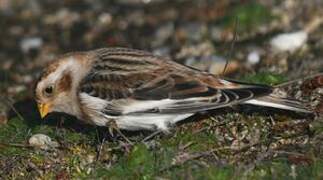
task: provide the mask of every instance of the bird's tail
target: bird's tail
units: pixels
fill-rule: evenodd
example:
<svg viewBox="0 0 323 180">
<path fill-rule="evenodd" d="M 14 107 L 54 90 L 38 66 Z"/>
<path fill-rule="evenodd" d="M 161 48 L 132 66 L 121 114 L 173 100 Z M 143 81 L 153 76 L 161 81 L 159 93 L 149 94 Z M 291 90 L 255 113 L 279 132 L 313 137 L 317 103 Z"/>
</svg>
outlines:
<svg viewBox="0 0 323 180">
<path fill-rule="evenodd" d="M 261 97 L 254 99 L 249 100 L 242 103 L 269 107 L 276 108 L 286 110 L 295 111 L 305 113 L 313 113 L 313 112 L 310 108 L 305 106 L 304 103 L 294 99 L 283 98 L 273 94 L 269 94 L 271 95 Z"/>
</svg>

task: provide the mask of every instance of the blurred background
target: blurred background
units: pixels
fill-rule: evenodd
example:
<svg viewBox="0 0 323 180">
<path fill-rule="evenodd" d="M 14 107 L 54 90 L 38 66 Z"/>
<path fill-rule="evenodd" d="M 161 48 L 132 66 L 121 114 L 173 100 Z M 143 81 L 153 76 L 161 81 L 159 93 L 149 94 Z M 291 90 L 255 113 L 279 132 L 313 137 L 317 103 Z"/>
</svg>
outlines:
<svg viewBox="0 0 323 180">
<path fill-rule="evenodd" d="M 225 72 L 227 76 L 238 78 L 249 73 L 262 72 L 271 72 L 277 74 L 282 74 L 289 79 L 297 77 L 321 70 L 323 62 L 320 58 L 323 46 L 321 20 L 323 9 L 323 2 L 319 0 L 299 1 L 288 0 L 284 1 L 268 0 L 201 0 L 197 1 L 185 0 L 66 0 L 59 1 L 49 0 L 0 0 L 0 24 L 1 28 L 0 45 L 0 91 L 2 95 L 16 96 L 20 94 L 30 94 L 32 85 L 42 67 L 56 56 L 70 51 L 83 51 L 103 47 L 111 47 L 120 46 L 146 50 L 164 56 L 170 56 L 173 60 L 217 74 L 222 73 L 227 59 L 229 64 Z"/>
<path fill-rule="evenodd" d="M 29 109 L 20 112 L 26 113 L 30 111 L 30 101 L 33 97 L 33 87 L 37 78 L 43 67 L 57 56 L 72 51 L 84 51 L 104 47 L 128 47 L 150 51 L 155 54 L 169 57 L 175 61 L 219 75 L 246 81 L 273 85 L 314 74 L 323 71 L 323 10 L 323 0 L 315 0 L 298 1 L 292 0 L 180 0 L 14 0 L 0 0 L 0 124 L 8 123 L 6 112 L 17 102 L 22 102 L 21 106 Z M 228 65 L 224 72 L 226 61 Z M 321 86 L 323 81 L 318 81 Z"/>
</svg>

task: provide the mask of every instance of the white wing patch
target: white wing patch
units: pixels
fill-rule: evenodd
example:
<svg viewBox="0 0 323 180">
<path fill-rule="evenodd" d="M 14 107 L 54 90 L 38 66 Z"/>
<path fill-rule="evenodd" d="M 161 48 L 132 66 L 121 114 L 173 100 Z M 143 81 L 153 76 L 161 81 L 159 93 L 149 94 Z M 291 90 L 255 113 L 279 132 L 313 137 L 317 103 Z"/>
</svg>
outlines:
<svg viewBox="0 0 323 180">
<path fill-rule="evenodd" d="M 173 99 L 153 100 L 149 100 L 139 101 L 139 100 L 123 102 L 119 104 L 119 105 L 123 112 L 123 114 L 127 114 L 137 112 L 143 112 L 147 110 L 155 109 L 156 108 L 161 109 L 173 107 L 177 106 L 177 102 L 178 103 L 184 104 L 185 102 L 190 103 L 193 101 L 195 101 L 197 102 L 209 99 L 209 97 L 195 97 L 191 98 L 183 99 L 179 100 Z"/>
<path fill-rule="evenodd" d="M 108 101 L 95 97 L 89 95 L 85 93 L 80 94 L 81 103 L 85 106 L 89 116 L 94 123 L 99 126 L 106 126 L 110 120 L 115 120 L 116 124 L 120 129 L 135 130 L 154 130 L 159 129 L 157 130 L 167 131 L 169 126 L 174 124 L 189 117 L 193 115 L 193 113 L 183 114 L 157 114 L 159 113 L 153 114 L 154 113 L 147 114 L 127 115 L 113 116 L 109 116 L 103 113 L 103 111 L 109 103 Z M 142 111 L 153 108 L 171 104 L 174 100 L 167 99 L 159 101 L 153 101 L 133 102 L 128 105 L 124 103 L 124 109 L 123 114 L 134 112 Z"/>
<path fill-rule="evenodd" d="M 176 102 L 177 101 L 169 99 L 166 99 L 162 100 L 156 100 L 136 101 L 131 102 L 128 104 L 123 105 L 123 113 L 126 114 L 134 112 L 140 112 L 151 109 L 158 107 L 162 107 L 167 105 L 172 104 Z"/>
<path fill-rule="evenodd" d="M 97 111 L 101 111 L 106 107 L 108 103 L 107 101 L 100 98 L 95 97 L 91 96 L 86 93 L 82 93 L 81 92 L 80 97 L 82 104 L 93 110 Z"/>
<path fill-rule="evenodd" d="M 87 93 L 80 93 L 80 99 L 81 103 L 85 108 L 87 115 L 89 115 L 91 119 L 94 123 L 95 124 L 99 126 L 106 126 L 106 125 L 109 121 L 112 118 L 102 113 L 102 112 L 106 106 L 107 106 L 108 102 L 102 99 L 88 95 Z"/>
</svg>

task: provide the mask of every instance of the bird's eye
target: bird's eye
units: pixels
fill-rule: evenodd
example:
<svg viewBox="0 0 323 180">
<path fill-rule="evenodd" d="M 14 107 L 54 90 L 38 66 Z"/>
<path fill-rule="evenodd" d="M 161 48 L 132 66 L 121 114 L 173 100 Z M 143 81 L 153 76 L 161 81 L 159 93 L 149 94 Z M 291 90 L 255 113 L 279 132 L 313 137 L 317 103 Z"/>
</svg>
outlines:
<svg viewBox="0 0 323 180">
<path fill-rule="evenodd" d="M 47 86 L 44 91 L 47 96 L 48 96 L 52 95 L 54 88 L 51 84 L 50 86 Z"/>
</svg>

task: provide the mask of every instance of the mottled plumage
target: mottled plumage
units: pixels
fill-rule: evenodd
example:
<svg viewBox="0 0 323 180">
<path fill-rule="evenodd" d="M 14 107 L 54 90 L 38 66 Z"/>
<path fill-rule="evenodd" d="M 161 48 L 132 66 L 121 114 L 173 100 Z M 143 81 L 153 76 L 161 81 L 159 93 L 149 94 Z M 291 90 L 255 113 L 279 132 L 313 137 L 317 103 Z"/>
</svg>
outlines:
<svg viewBox="0 0 323 180">
<path fill-rule="evenodd" d="M 179 64 L 167 58 L 154 55 L 144 51 L 122 48 L 105 48 L 92 51 L 68 54 L 63 56 L 48 66 L 36 87 L 36 96 L 41 112 L 46 108 L 42 115 L 55 111 L 64 112 L 75 116 L 84 121 L 101 126 L 107 126 L 111 120 L 115 121 L 119 128 L 133 130 L 147 129 L 152 130 L 167 130 L 168 126 L 186 118 L 198 112 L 209 110 L 241 103 L 247 103 L 303 112 L 310 112 L 302 104 L 294 100 L 289 100 L 272 95 L 272 88 L 268 86 L 242 83 L 221 79 L 220 77 Z M 49 86 L 53 87 L 53 94 L 45 93 Z"/>
</svg>

